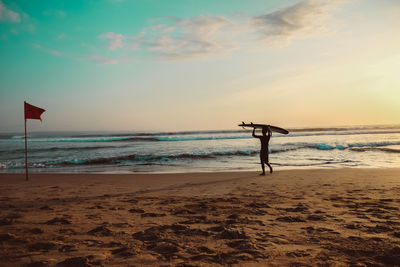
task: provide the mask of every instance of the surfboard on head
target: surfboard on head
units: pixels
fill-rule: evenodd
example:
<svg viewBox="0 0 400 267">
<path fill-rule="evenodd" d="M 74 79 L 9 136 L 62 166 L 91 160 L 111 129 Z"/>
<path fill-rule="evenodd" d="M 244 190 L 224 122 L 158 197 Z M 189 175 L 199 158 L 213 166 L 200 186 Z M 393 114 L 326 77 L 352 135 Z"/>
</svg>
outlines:
<svg viewBox="0 0 400 267">
<path fill-rule="evenodd" d="M 241 122 L 243 123 L 238 125 L 238 126 L 243 127 L 259 128 L 263 129 L 262 128 L 268 127 L 272 130 L 271 131 L 283 134 L 287 134 L 290 132 L 285 129 L 275 126 L 264 124 L 259 124 L 247 123 Z"/>
</svg>

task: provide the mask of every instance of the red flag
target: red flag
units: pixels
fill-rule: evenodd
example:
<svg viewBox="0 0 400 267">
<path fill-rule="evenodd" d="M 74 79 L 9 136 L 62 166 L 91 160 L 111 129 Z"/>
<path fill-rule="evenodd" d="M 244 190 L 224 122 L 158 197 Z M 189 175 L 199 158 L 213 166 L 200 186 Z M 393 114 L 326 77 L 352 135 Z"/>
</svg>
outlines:
<svg viewBox="0 0 400 267">
<path fill-rule="evenodd" d="M 31 105 L 26 102 L 24 102 L 24 105 L 25 119 L 39 119 L 41 122 L 42 120 L 40 116 L 45 110 L 41 108 Z"/>
</svg>

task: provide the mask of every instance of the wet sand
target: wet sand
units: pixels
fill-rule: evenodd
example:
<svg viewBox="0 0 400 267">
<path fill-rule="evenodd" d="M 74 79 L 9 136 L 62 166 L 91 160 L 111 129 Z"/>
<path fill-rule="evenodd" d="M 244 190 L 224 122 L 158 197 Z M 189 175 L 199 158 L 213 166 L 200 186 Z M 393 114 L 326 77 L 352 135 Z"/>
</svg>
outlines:
<svg viewBox="0 0 400 267">
<path fill-rule="evenodd" d="M 28 183 L 23 175 L 11 174 L 0 174 L 0 266 L 207 266 L 212 265 L 263 266 L 306 266 L 327 265 L 390 266 L 400 265 L 400 169 L 331 169 L 327 170 L 301 170 L 279 171 L 261 178 L 256 172 L 160 174 L 32 174 Z"/>
</svg>

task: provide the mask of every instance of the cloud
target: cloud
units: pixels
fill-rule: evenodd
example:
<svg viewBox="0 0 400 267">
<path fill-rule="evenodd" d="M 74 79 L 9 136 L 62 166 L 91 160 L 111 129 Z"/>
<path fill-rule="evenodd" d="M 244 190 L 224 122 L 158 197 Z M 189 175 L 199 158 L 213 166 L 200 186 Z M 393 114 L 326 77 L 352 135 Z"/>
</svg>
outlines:
<svg viewBox="0 0 400 267">
<path fill-rule="evenodd" d="M 323 21 L 327 18 L 329 11 L 335 7 L 340 1 L 335 1 L 335 2 L 327 0 L 326 1 L 306 0 L 285 8 L 280 9 L 274 12 L 250 18 L 250 22 L 254 27 L 255 31 L 260 35 L 262 39 L 281 38 L 279 37 L 289 38 L 293 37 L 299 33 L 312 32 L 317 32 L 323 28 Z"/>
<path fill-rule="evenodd" d="M 196 17 L 184 19 L 180 19 L 173 17 L 166 18 L 175 25 L 171 26 L 160 24 L 152 28 L 154 37 L 151 38 L 145 41 L 149 50 L 154 51 L 165 57 L 182 58 L 202 55 L 221 52 L 220 50 L 229 48 L 229 43 L 224 41 L 220 33 L 225 29 L 232 27 L 233 22 L 222 16 L 201 15 Z"/>
<path fill-rule="evenodd" d="M 64 56 L 64 53 L 61 52 L 57 50 L 47 48 L 42 46 L 42 45 L 35 43 L 33 43 L 32 46 L 36 49 L 44 52 L 53 56 L 59 57 Z"/>
<path fill-rule="evenodd" d="M 290 40 L 297 37 L 306 36 L 310 34 L 320 34 L 324 29 L 325 20 L 330 17 L 330 11 L 342 1 L 324 0 L 305 0 L 289 6 L 284 7 L 272 12 L 255 16 L 237 15 L 230 18 L 222 16 L 204 15 L 188 18 L 166 17 L 157 18 L 150 21 L 152 25 L 143 29 L 139 34 L 132 36 L 111 32 L 101 34 L 100 38 L 108 40 L 108 49 L 113 51 L 121 49 L 137 49 L 141 48 L 167 59 L 181 59 L 223 54 L 228 53 L 235 49 L 249 49 L 253 46 L 265 45 L 264 41 L 272 43 Z"/>
<path fill-rule="evenodd" d="M 66 38 L 67 37 L 65 33 L 62 33 L 57 36 L 57 40 L 62 40 Z"/>
<path fill-rule="evenodd" d="M 119 62 L 119 61 L 115 59 L 107 58 L 100 56 L 94 55 L 90 55 L 92 56 L 87 56 L 84 58 L 95 62 L 101 65 L 118 64 Z"/>
<path fill-rule="evenodd" d="M 112 32 L 108 32 L 100 35 L 99 38 L 105 40 L 103 39 L 108 40 L 108 49 L 112 51 L 123 48 L 126 49 L 131 50 L 135 50 L 139 48 L 141 42 L 141 38 L 145 35 L 145 32 L 140 32 L 139 34 L 132 36 L 124 36 L 124 35 Z"/>
<path fill-rule="evenodd" d="M 124 40 L 124 36 L 121 34 L 117 34 L 113 32 L 106 32 L 108 33 L 104 33 L 99 36 L 102 39 L 108 39 L 109 41 L 108 46 L 109 50 L 114 50 L 125 47 L 124 46 L 123 41 Z"/>
<path fill-rule="evenodd" d="M 50 50 L 48 51 L 51 55 L 56 56 L 61 56 L 64 54 L 62 52 L 55 50 Z"/>
<path fill-rule="evenodd" d="M 45 16 L 53 16 L 61 18 L 65 18 L 67 15 L 64 11 L 55 9 L 47 9 L 42 12 L 42 14 Z"/>
<path fill-rule="evenodd" d="M 21 20 L 21 18 L 19 14 L 9 9 L 3 4 L 1 0 L 0 1 L 0 22 L 20 22 Z"/>
</svg>

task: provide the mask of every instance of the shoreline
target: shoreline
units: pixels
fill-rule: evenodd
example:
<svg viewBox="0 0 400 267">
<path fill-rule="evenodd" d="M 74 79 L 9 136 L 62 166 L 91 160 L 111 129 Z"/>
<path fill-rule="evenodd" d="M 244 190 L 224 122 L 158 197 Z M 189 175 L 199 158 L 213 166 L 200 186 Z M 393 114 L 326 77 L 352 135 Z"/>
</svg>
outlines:
<svg viewBox="0 0 400 267">
<path fill-rule="evenodd" d="M 56 175 L 60 174 L 65 175 L 89 175 L 93 174 L 100 175 L 152 175 L 185 174 L 199 174 L 222 173 L 258 173 L 262 170 L 256 169 L 239 169 L 217 170 L 207 170 L 201 171 L 197 170 L 191 171 L 184 170 L 180 171 L 61 171 L 57 170 L 43 169 L 45 171 L 39 171 L 40 169 L 35 170 L 29 170 L 29 175 Z M 344 169 L 365 170 L 391 170 L 400 169 L 400 167 L 375 167 L 371 166 L 349 167 L 338 167 L 304 166 L 298 166 L 294 167 L 290 166 L 279 166 L 278 171 L 276 166 L 274 169 L 274 173 L 292 171 L 324 170 L 340 170 Z M 13 172 L 4 172 L 0 171 L 0 176 L 9 175 L 25 175 L 25 170 L 18 170 Z M 265 175 L 268 176 L 268 173 Z"/>
<path fill-rule="evenodd" d="M 264 266 L 316 265 L 320 264 L 337 265 L 361 264 L 382 266 L 400 264 L 400 168 L 382 169 L 341 168 L 335 169 L 284 170 L 258 177 L 258 171 L 240 172 L 152 174 L 32 174 L 27 182 L 23 174 L 0 174 L 0 258 L 6 266 L 94 266 L 158 265 L 181 266 L 207 266 L 211 265 Z"/>
</svg>

